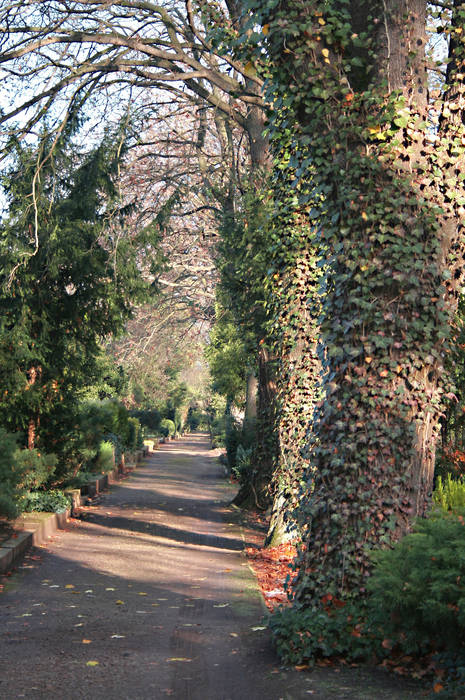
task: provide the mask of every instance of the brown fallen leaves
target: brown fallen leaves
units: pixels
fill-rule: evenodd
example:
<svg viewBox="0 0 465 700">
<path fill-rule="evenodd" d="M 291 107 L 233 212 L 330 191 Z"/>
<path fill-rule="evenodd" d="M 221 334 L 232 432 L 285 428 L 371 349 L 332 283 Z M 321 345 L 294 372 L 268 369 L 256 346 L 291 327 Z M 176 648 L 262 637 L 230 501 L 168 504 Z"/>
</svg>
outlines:
<svg viewBox="0 0 465 700">
<path fill-rule="evenodd" d="M 264 548 L 258 548 L 250 547 L 246 548 L 246 553 L 250 564 L 255 574 L 266 604 L 269 610 L 273 610 L 278 605 L 287 603 L 287 595 L 284 589 L 286 580 L 292 581 L 296 574 L 290 567 L 296 556 L 296 548 L 294 544 L 289 543 L 280 545 L 276 547 Z"/>
</svg>

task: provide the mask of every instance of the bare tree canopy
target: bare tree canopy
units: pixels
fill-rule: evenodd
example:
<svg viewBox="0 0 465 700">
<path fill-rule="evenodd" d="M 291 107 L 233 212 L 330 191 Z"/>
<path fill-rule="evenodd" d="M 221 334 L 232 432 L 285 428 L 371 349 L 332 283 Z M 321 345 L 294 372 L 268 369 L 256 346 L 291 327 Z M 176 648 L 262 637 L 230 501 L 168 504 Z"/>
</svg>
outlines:
<svg viewBox="0 0 465 700">
<path fill-rule="evenodd" d="M 2 110 L 0 122 L 11 124 L 13 119 L 19 119 L 23 130 L 31 130 L 45 115 L 59 123 L 71 109 L 99 95 L 113 96 L 122 91 L 133 100 L 148 88 L 170 89 L 174 94 L 187 93 L 220 110 L 242 127 L 246 127 L 249 110 L 262 104 L 261 93 L 262 82 L 251 67 L 217 50 L 208 38 L 208 26 L 213 21 L 232 37 L 238 34 L 240 23 L 240 3 L 230 2 L 213 10 L 200 3 L 174 1 L 159 4 L 138 0 L 111 2 L 100 0 L 65 1 L 53 0 L 26 0 L 22 2 L 5 0 L 0 7 L 0 66 Z"/>
</svg>

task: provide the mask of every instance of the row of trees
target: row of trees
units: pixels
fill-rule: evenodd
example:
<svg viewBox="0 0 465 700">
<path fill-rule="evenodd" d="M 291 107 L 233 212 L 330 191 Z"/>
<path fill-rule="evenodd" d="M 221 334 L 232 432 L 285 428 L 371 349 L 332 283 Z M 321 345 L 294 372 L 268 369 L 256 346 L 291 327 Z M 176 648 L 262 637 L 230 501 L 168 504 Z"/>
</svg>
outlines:
<svg viewBox="0 0 465 700">
<path fill-rule="evenodd" d="M 10 105 L 1 116 L 5 135 L 29 136 L 46 114 L 55 134 L 65 133 L 75 109 L 113 109 L 135 125 L 132 154 L 126 161 L 126 204 L 136 199 L 145 202 L 136 218 L 136 231 L 151 231 L 152 214 L 163 231 L 163 253 L 171 262 L 160 281 L 183 314 L 182 333 L 189 322 L 202 338 L 201 320 L 217 319 L 209 353 L 215 381 L 228 400 L 247 406 L 246 422 L 254 421 L 254 378 L 257 384 L 256 448 L 237 502 L 273 506 L 270 539 L 285 535 L 286 523 L 297 522 L 304 540 L 295 600 L 303 606 L 317 606 L 322 593 L 342 599 L 362 593 L 370 570 L 369 549 L 393 541 L 408 530 L 414 517 L 427 512 L 432 486 L 439 422 L 453 394 L 444 368 L 463 278 L 463 162 L 465 143 L 463 120 L 463 33 L 465 18 L 462 2 L 430 4 L 422 0 L 390 0 L 349 3 L 344 0 L 267 0 L 181 3 L 63 2 L 27 0 L 21 4 L 4 2 L 0 14 L 4 37 L 0 60 Z M 166 327 L 148 306 L 135 321 L 144 330 L 147 316 L 157 324 L 118 347 L 123 358 L 142 346 L 149 354 Z M 43 166 L 53 161 L 54 142 L 40 155 L 30 188 L 33 218 L 27 257 L 40 259 L 35 194 Z M 28 392 L 36 383 L 38 363 L 28 363 Z M 20 269 L 13 266 L 4 281 L 14 280 Z M 141 260 L 160 259 L 147 249 Z M 23 89 L 26 83 L 35 85 L 33 96 Z M 122 276 L 126 291 L 133 284 Z"/>
</svg>

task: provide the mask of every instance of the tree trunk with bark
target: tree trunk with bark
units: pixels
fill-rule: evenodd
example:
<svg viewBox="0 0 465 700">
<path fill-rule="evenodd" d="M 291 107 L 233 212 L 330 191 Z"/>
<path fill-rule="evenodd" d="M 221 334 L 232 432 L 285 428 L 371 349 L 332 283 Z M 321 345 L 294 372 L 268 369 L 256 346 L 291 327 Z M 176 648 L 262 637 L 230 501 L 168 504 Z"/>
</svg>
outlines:
<svg viewBox="0 0 465 700">
<path fill-rule="evenodd" d="M 258 402 L 256 436 L 256 441 L 252 453 L 252 467 L 249 479 L 241 487 L 232 503 L 242 508 L 257 508 L 265 511 L 271 503 L 271 492 L 270 487 L 274 469 L 277 444 L 275 428 L 276 410 L 276 392 L 275 369 L 276 359 L 262 344 L 258 351 Z"/>
<path fill-rule="evenodd" d="M 460 174 L 464 170 L 463 81 L 463 50 L 455 51 L 448 80 L 440 102 L 428 102 L 426 43 L 426 3 L 422 0 L 388 0 L 366 4 L 292 0 L 281 4 L 269 20 L 278 84 L 283 94 L 292 93 L 296 127 L 302 139 L 311 138 L 312 164 L 317 164 L 312 176 L 325 201 L 310 214 L 319 232 L 325 274 L 321 332 L 324 375 L 323 398 L 316 414 L 314 446 L 311 457 L 315 471 L 299 509 L 299 521 L 306 537 L 295 594 L 298 601 L 313 605 L 327 593 L 339 598 L 364 592 L 370 569 L 369 551 L 404 534 L 416 515 L 424 515 L 430 503 L 439 422 L 448 389 L 443 364 L 463 274 L 464 252 L 461 221 L 464 213 L 465 194 Z M 462 2 L 452 23 L 452 39 L 460 37 L 465 26 Z M 339 26 L 337 39 L 330 35 Z"/>
<path fill-rule="evenodd" d="M 253 371 L 249 371 L 246 382 L 246 392 L 245 411 L 244 422 L 246 425 L 255 422 L 257 415 L 257 400 L 258 386 L 257 379 Z"/>
<path fill-rule="evenodd" d="M 40 421 L 40 415 L 34 415 L 29 418 L 27 430 L 27 448 L 30 450 L 34 449 L 36 445 L 37 433 Z M 32 391 L 36 384 L 40 379 L 42 375 L 42 368 L 39 366 L 32 366 L 27 373 L 27 391 Z"/>
<path fill-rule="evenodd" d="M 321 371 L 321 364 L 317 352 L 319 304 L 317 298 L 321 273 L 316 266 L 315 242 L 303 215 L 299 215 L 293 226 L 289 226 L 289 234 L 299 223 L 298 256 L 290 268 L 285 269 L 281 276 L 275 275 L 276 304 L 279 308 L 278 326 L 281 330 L 279 341 L 280 353 L 277 375 L 277 409 L 278 415 L 276 423 L 279 445 L 272 482 L 273 506 L 266 541 L 266 546 L 275 546 L 300 539 L 300 533 L 295 514 L 298 505 L 302 479 L 311 477 L 312 467 L 308 457 L 312 431 L 312 422 L 315 406 L 320 397 L 318 388 Z"/>
</svg>

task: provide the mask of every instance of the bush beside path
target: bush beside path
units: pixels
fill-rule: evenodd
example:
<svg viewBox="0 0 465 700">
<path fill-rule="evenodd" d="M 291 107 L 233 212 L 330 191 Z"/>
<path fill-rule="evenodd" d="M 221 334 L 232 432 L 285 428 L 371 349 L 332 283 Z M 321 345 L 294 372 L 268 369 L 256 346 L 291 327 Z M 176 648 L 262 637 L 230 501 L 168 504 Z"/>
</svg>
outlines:
<svg viewBox="0 0 465 700">
<path fill-rule="evenodd" d="M 275 700 L 313 697 L 324 699 L 422 698 L 425 694 L 420 687 L 374 668 L 317 668 L 310 672 L 281 668 L 272 648 L 266 624 L 266 612 L 254 577 L 242 552 L 255 541 L 253 531 L 241 525 L 239 514 L 227 505 L 235 493 L 224 477 L 224 469 L 210 452 L 206 435 L 191 435 L 166 444 L 125 481 L 113 488 L 100 504 L 84 510 L 81 519 L 70 521 L 70 527 L 42 549 L 34 549 L 12 576 L 4 579 L 0 602 L 0 697 L 4 700 L 20 698 L 45 698 L 131 700 L 173 697 L 182 700 Z"/>
</svg>

